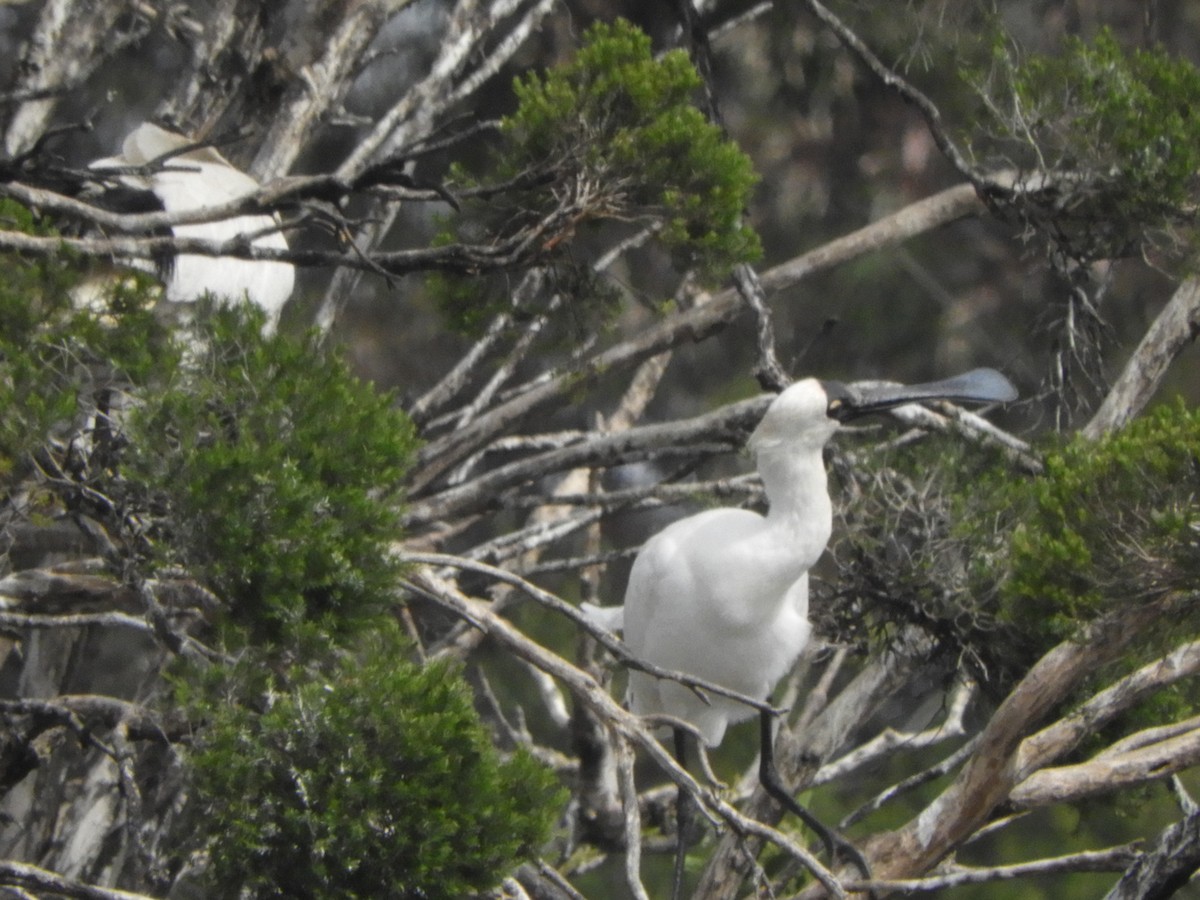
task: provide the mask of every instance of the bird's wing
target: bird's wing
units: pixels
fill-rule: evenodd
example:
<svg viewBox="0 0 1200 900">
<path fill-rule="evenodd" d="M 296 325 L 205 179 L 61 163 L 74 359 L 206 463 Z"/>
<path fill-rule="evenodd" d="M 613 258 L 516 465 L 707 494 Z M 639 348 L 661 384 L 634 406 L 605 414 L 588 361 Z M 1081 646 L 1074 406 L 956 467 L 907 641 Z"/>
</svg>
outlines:
<svg viewBox="0 0 1200 900">
<path fill-rule="evenodd" d="M 168 300 L 179 302 L 191 301 L 206 291 L 220 297 L 239 299 L 245 295 L 268 313 L 267 331 L 273 330 L 283 307 L 294 290 L 295 268 L 289 263 L 223 258 L 215 266 L 212 257 L 189 256 L 185 254 L 176 260 L 176 267 L 167 289 Z M 153 188 L 169 212 L 184 212 L 228 202 L 252 193 L 258 186 L 254 179 L 230 166 L 196 159 L 189 153 L 180 158 L 180 165 L 196 171 L 166 170 L 153 174 Z M 270 229 L 278 224 L 276 218 L 265 215 L 244 215 L 228 219 L 177 226 L 173 229 L 177 235 L 220 242 Z M 289 247 L 283 234 L 276 232 L 257 236 L 252 243 L 259 247 L 285 250 Z"/>
<path fill-rule="evenodd" d="M 248 175 L 230 166 L 191 159 L 189 154 L 174 160 L 169 161 L 165 169 L 153 173 L 151 177 L 152 188 L 161 198 L 165 208 L 171 212 L 186 212 L 231 202 L 253 193 L 258 187 L 257 182 Z"/>
<path fill-rule="evenodd" d="M 724 508 L 705 511 L 678 521 L 659 532 L 644 545 L 634 562 L 625 594 L 625 640 L 636 653 L 653 652 L 652 646 L 696 625 L 698 612 L 713 614 L 720 611 L 711 607 L 725 606 L 727 599 L 714 583 L 714 575 L 724 568 L 722 560 L 734 551 L 735 536 L 762 525 L 762 517 L 746 510 Z"/>
</svg>

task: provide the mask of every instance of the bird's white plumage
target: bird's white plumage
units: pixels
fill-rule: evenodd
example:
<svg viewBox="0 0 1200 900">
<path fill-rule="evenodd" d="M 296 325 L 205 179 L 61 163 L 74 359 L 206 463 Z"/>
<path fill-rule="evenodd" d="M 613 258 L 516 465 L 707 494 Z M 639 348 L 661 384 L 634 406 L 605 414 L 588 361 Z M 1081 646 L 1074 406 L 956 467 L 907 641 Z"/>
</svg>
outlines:
<svg viewBox="0 0 1200 900">
<path fill-rule="evenodd" d="M 294 267 L 288 263 L 182 254 L 177 257 L 165 289 L 166 301 L 186 304 L 209 292 L 217 298 L 239 300 L 245 297 L 266 311 L 268 319 L 265 330 L 274 330 L 283 307 L 294 289 Z M 260 186 L 253 178 L 237 169 L 214 149 L 205 147 L 190 150 L 170 159 L 161 170 L 145 175 L 120 177 L 130 186 L 155 193 L 168 213 L 188 213 L 238 200 L 253 193 Z M 254 235 L 253 246 L 287 250 L 286 238 L 276 230 L 277 220 L 269 215 L 246 215 L 216 221 L 173 226 L 175 235 L 223 242 L 242 236 Z M 120 156 L 95 161 L 91 168 L 100 169 L 143 165 L 191 143 L 187 138 L 145 122 L 125 137 Z"/>
<path fill-rule="evenodd" d="M 794 663 L 808 641 L 808 572 L 824 551 L 832 530 L 832 510 L 822 452 L 842 420 L 916 401 L 949 398 L 969 402 L 1008 402 L 1018 395 L 1011 383 L 996 370 L 978 369 L 953 378 L 906 387 L 889 383 L 842 385 L 807 379 L 794 383 L 774 399 L 749 441 L 768 501 L 766 516 L 739 509 L 714 509 L 677 521 L 650 539 L 635 558 L 622 607 L 583 609 L 597 624 L 612 629 L 623 627 L 627 646 L 643 661 L 719 684 L 757 700 L 766 700 L 776 684 Z M 728 725 L 751 716 L 755 711 L 744 703 L 711 695 L 706 701 L 678 683 L 631 671 L 629 697 L 632 710 L 643 715 L 666 714 L 693 724 L 710 747 L 720 742 Z"/>
<path fill-rule="evenodd" d="M 826 413 L 828 399 L 819 381 L 808 379 L 792 385 L 773 402 L 750 442 L 770 503 L 766 517 L 743 509 L 713 509 L 675 522 L 649 540 L 635 560 L 626 592 L 622 619 L 627 643 L 636 656 L 662 667 L 688 673 L 758 699 L 766 699 L 778 680 L 789 670 L 809 639 L 807 572 L 823 552 L 831 532 L 832 513 L 821 449 L 838 426 Z M 693 724 L 710 747 L 720 743 L 727 726 L 754 715 L 754 710 L 743 703 L 712 696 L 708 705 L 686 687 L 631 671 L 629 694 L 630 707 L 639 714 L 669 714 Z"/>
<path fill-rule="evenodd" d="M 832 529 L 832 509 L 822 451 L 841 421 L 915 400 L 950 398 L 980 402 L 1005 402 L 1016 397 L 1015 387 L 996 371 L 982 368 L 951 379 L 908 387 L 843 385 L 807 379 L 791 385 L 772 402 L 749 442 L 769 502 L 766 516 L 742 509 L 714 509 L 675 522 L 650 539 L 635 558 L 622 607 L 604 609 L 585 605 L 584 612 L 602 627 L 623 627 L 628 648 L 644 662 L 697 677 L 762 702 L 805 648 L 811 632 L 808 620 L 809 571 L 826 548 Z M 664 714 L 691 723 L 708 746 L 720 744 L 728 725 L 753 716 L 754 710 L 745 703 L 710 694 L 703 698 L 672 679 L 659 679 L 635 669 L 630 672 L 628 699 L 632 711 L 642 715 Z M 821 836 L 832 859 L 841 850 L 868 880 L 872 872 L 862 854 L 797 803 L 775 768 L 771 713 L 759 712 L 761 747 L 759 779 L 767 792 Z M 681 785 L 677 802 L 677 841 L 672 897 L 680 896 L 684 879 L 688 809 L 687 795 Z M 683 765 L 686 744 L 678 727 L 675 732 L 677 756 Z"/>
</svg>

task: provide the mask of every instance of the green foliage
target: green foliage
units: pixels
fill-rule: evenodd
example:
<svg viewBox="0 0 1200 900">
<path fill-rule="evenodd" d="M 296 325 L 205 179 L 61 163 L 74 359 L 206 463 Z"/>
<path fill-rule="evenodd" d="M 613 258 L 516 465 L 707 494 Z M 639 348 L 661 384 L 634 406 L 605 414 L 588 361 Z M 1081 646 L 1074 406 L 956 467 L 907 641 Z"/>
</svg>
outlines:
<svg viewBox="0 0 1200 900">
<path fill-rule="evenodd" d="M 137 271 L 83 282 L 86 270 L 67 255 L 41 258 L 6 254 L 7 276 L 0 285 L 0 471 L 19 478 L 39 452 L 64 474 L 46 494 L 49 514 L 79 505 L 82 497 L 109 498 L 86 512 L 99 520 L 119 547 L 114 568 L 161 563 L 183 565 L 230 603 L 231 620 L 254 640 L 295 639 L 299 622 L 321 621 L 332 636 L 351 633 L 385 604 L 396 573 L 387 545 L 398 536 L 398 490 L 416 441 L 410 421 L 383 396 L 350 374 L 341 358 L 319 347 L 316 338 L 262 337 L 262 313 L 249 305 L 199 304 L 194 324 L 178 338 L 160 324 L 151 309 L 159 294 L 152 279 Z M 23 208 L 4 200 L 0 215 L 12 227 L 40 234 L 54 234 Z M 108 438 L 90 423 L 108 394 L 134 399 L 119 402 Z M 88 308 L 76 308 L 72 290 L 88 297 Z"/>
<path fill-rule="evenodd" d="M 648 36 L 622 19 L 610 25 L 599 23 L 588 30 L 576 59 L 557 70 L 517 80 L 514 87 L 519 103 L 517 111 L 502 123 L 508 141 L 501 170 L 515 175 L 551 159 L 557 165 L 582 169 L 575 177 L 600 181 L 604 205 L 583 212 L 600 215 L 653 213 L 664 221 L 663 240 L 683 267 L 700 264 L 711 273 L 723 273 L 736 263 L 755 259 L 761 252 L 756 234 L 741 221 L 746 202 L 757 179 L 749 159 L 691 104 L 691 95 L 702 85 L 685 52 L 676 49 L 655 60 Z"/>
<path fill-rule="evenodd" d="M 1005 509 L 1012 527 L 1001 593 L 1002 615 L 1012 623 L 1043 622 L 1051 642 L 1072 636 L 1079 625 L 1119 605 L 1141 602 L 1169 591 L 1194 589 L 1200 574 L 1200 506 L 1197 502 L 1197 487 L 1200 483 L 1200 410 L 1188 410 L 1181 403 L 1162 408 L 1130 424 L 1123 431 L 1094 442 L 1078 438 L 1046 455 L 1044 475 L 1027 481 L 1009 481 L 992 496 L 995 507 Z"/>
<path fill-rule="evenodd" d="M 195 358 L 176 382 L 144 403 L 134 414 L 124 469 L 126 480 L 147 485 L 142 503 L 154 513 L 152 534 L 162 550 L 163 561 L 181 563 L 203 579 L 229 604 L 231 618 L 257 641 L 291 639 L 300 623 L 317 621 L 333 636 L 351 634 L 384 606 L 397 571 L 387 545 L 398 536 L 398 491 L 416 442 L 410 421 L 385 396 L 352 375 L 338 356 L 321 348 L 314 333 L 303 339 L 261 336 L 262 312 L 243 304 L 235 307 L 202 307 L 192 330 L 198 342 Z"/>
<path fill-rule="evenodd" d="M 216 895 L 293 898 L 452 898 L 492 887 L 515 861 L 546 840 L 562 797 L 553 776 L 522 749 L 501 760 L 472 706 L 470 692 L 455 670 L 444 664 L 415 665 L 405 659 L 395 628 L 380 627 L 358 660 L 346 657 L 320 670 L 294 668 L 249 703 L 220 698 L 199 709 L 208 721 L 189 759 L 200 803 L 196 841 L 211 851 L 211 878 Z"/>
<path fill-rule="evenodd" d="M 1188 61 L 1172 57 L 1160 48 L 1123 51 L 1113 34 L 1105 29 L 1090 43 L 1069 37 L 1060 56 L 1014 60 L 1006 46 L 997 51 L 996 62 L 1002 88 L 990 87 L 990 104 L 1003 137 L 1026 149 L 1022 163 L 1059 171 L 1051 196 L 1034 195 L 1028 202 L 1052 204 L 1042 214 L 1058 221 L 1070 253 L 1085 259 L 1134 253 L 1160 230 L 1168 229 L 1175 240 L 1191 239 L 1200 156 L 1200 71 Z"/>
<path fill-rule="evenodd" d="M 607 221 L 661 226 L 658 239 L 681 269 L 696 268 L 706 277 L 719 278 L 737 263 L 757 259 L 762 251 L 757 235 L 742 218 L 757 177 L 748 158 L 691 104 L 701 83 L 685 52 L 676 49 L 655 60 L 648 37 L 627 21 L 591 26 L 575 59 L 556 69 L 515 80 L 516 110 L 501 122 L 501 141 L 490 161 L 494 178 L 521 186 L 512 192 L 488 191 L 490 202 L 468 204 L 462 221 L 442 239 L 469 239 L 473 233 L 499 234 L 502 240 L 524 235 L 535 245 L 531 260 L 558 268 L 571 289 L 591 298 L 588 267 L 574 261 L 568 252 L 579 229 Z M 454 320 L 467 325 L 502 308 L 473 282 L 471 290 L 456 289 L 453 278 L 442 276 L 434 282 Z M 477 181 L 458 173 L 469 189 L 478 189 Z"/>
<path fill-rule="evenodd" d="M 1093 442 L 1077 437 L 1047 453 L 1044 474 L 1022 480 L 1000 475 L 974 485 L 972 503 L 964 505 L 964 527 L 978 529 L 986 522 L 992 547 L 972 560 L 972 591 L 995 599 L 997 623 L 1007 636 L 1004 645 L 1015 660 L 1031 661 L 1051 647 L 1078 634 L 1079 627 L 1116 608 L 1148 601 L 1169 592 L 1193 592 L 1200 576 L 1200 506 L 1196 505 L 1196 487 L 1200 482 L 1200 462 L 1195 452 L 1200 444 L 1200 410 L 1190 410 L 1178 403 L 1144 416 L 1117 433 Z M 1198 623 L 1179 618 L 1170 622 L 1170 629 L 1194 628 Z"/>
<path fill-rule="evenodd" d="M 182 853 L 200 851 L 212 862 L 204 874 L 213 895 L 296 897 L 454 897 L 493 886 L 515 861 L 545 839 L 562 801 L 554 778 L 524 750 L 502 760 L 472 708 L 470 690 L 448 665 L 412 665 L 390 617 L 398 567 L 389 551 L 399 532 L 400 489 L 417 440 L 409 419 L 310 335 L 302 339 L 262 335 L 263 313 L 252 306 L 200 302 L 189 325 L 172 335 L 151 312 L 159 293 L 149 278 L 133 272 L 88 293 L 90 309 L 77 309 L 72 295 L 86 271 L 68 256 L 32 259 L 7 254 L 8 277 L 0 283 L 0 455 L 11 483 L 41 465 L 37 509 L 10 509 L 8 515 L 83 511 L 108 538 L 106 561 L 120 579 L 138 581 L 177 564 L 225 601 L 216 642 L 238 652 L 238 664 L 202 666 L 176 659 L 175 695 L 196 727 L 186 831 L 175 836 Z M 25 210 L 7 203 L 0 210 L 8 226 L 51 234 Z M 115 395 L 109 428 L 93 425 L 98 402 Z"/>
<path fill-rule="evenodd" d="M 51 257 L 25 257 L 11 252 L 0 255 L 6 273 L 0 281 L 0 407 L 6 412 L 0 419 L 0 473 L 22 468 L 31 453 L 45 442 L 51 431 L 64 431 L 76 417 L 93 404 L 96 395 L 107 388 L 134 380 L 144 381 L 174 365 L 167 335 L 147 309 L 155 293 L 150 277 L 131 272 L 97 298 L 96 311 L 75 309 L 69 293 L 81 283 L 81 267 L 67 254 Z M 0 220 L 10 229 L 50 237 L 55 231 L 10 199 L 0 200 Z"/>
<path fill-rule="evenodd" d="M 868 642 L 876 631 L 889 636 L 897 626 L 919 627 L 991 690 L 1001 692 L 1051 646 L 1076 635 L 1083 625 L 1115 609 L 1152 599 L 1172 591 L 1195 593 L 1200 574 L 1200 413 L 1180 404 L 1163 407 L 1098 442 L 1078 438 L 1046 451 L 1042 475 L 1015 477 L 1003 459 L 926 440 L 922 446 L 898 450 L 853 473 L 858 484 L 836 504 L 846 519 L 831 550 L 841 595 L 829 604 L 815 604 L 820 629 L 842 641 Z M 1194 614 L 1169 622 L 1174 641 L 1200 628 Z M 1164 644 L 1151 634 L 1123 664 L 1135 665 Z"/>
</svg>

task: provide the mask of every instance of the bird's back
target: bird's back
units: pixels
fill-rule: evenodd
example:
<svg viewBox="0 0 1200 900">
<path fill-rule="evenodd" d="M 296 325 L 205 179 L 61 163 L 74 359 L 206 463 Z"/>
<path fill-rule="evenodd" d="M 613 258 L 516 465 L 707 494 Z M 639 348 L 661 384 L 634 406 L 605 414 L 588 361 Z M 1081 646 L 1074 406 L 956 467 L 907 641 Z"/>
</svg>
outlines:
<svg viewBox="0 0 1200 900">
<path fill-rule="evenodd" d="M 274 330 L 282 309 L 294 290 L 295 267 L 283 262 L 181 254 L 174 259 L 166 280 L 165 299 L 173 310 L 176 304 L 189 304 L 206 293 L 223 300 L 239 301 L 246 298 L 267 312 L 266 331 Z M 139 176 L 125 175 L 119 179 L 125 187 L 151 193 L 168 213 L 187 213 L 232 202 L 254 193 L 260 187 L 255 179 L 231 165 L 212 147 L 197 147 L 164 160 L 154 171 Z M 274 216 L 250 214 L 207 222 L 176 225 L 171 229 L 176 236 L 220 243 L 255 234 L 253 246 L 282 250 L 289 248 L 284 236 L 274 229 L 278 223 Z M 91 167 L 99 169 L 145 165 L 190 145 L 189 139 L 145 122 L 129 134 L 122 144 L 122 156 L 95 161 Z"/>
</svg>

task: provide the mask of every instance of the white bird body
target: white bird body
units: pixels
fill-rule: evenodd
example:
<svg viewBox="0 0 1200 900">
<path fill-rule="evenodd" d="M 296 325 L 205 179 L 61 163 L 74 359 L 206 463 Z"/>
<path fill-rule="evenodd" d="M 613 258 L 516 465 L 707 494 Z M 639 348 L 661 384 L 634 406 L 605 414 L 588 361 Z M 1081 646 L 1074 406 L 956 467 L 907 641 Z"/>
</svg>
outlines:
<svg viewBox="0 0 1200 900">
<path fill-rule="evenodd" d="M 190 303 L 208 292 L 219 299 L 236 301 L 247 298 L 267 313 L 266 332 L 274 331 L 282 309 L 294 289 L 294 266 L 282 262 L 181 254 L 177 256 L 165 287 L 165 299 L 172 303 Z M 129 187 L 154 193 L 167 213 L 189 213 L 239 200 L 260 188 L 255 179 L 234 167 L 214 149 L 202 146 L 169 158 L 159 170 L 143 175 L 121 175 L 120 180 Z M 257 247 L 286 250 L 288 245 L 284 235 L 274 230 L 279 222 L 270 215 L 246 215 L 207 222 L 175 225 L 171 231 L 177 236 L 223 242 L 243 236 L 258 235 L 250 242 Z M 91 169 L 101 169 L 142 166 L 191 143 L 187 138 L 145 122 L 124 138 L 121 155 L 92 162 Z"/>
<path fill-rule="evenodd" d="M 632 566 L 623 607 L 599 608 L 584 604 L 584 612 L 603 627 L 624 629 L 625 641 L 634 656 L 657 667 L 690 675 L 764 702 L 810 641 L 808 572 L 824 551 L 832 532 L 832 508 L 822 450 L 845 419 L 917 400 L 939 398 L 1001 403 L 1016 397 L 1015 388 L 998 372 L 984 368 L 945 381 L 905 388 L 891 385 L 847 386 L 805 379 L 790 386 L 774 399 L 749 441 L 769 504 L 766 516 L 742 509 L 713 509 L 679 520 L 652 537 L 642 548 Z M 660 679 L 633 668 L 629 676 L 628 704 L 639 715 L 668 715 L 692 725 L 709 747 L 719 745 L 728 726 L 755 715 L 755 707 L 711 693 L 703 697 L 672 679 Z M 795 800 L 777 772 L 774 761 L 772 711 L 760 710 L 760 780 L 766 791 L 821 837 L 831 858 L 840 850 L 868 880 L 871 868 L 858 850 L 824 825 Z M 677 801 L 677 839 L 672 897 L 682 894 L 689 806 L 682 786 Z M 682 729 L 674 729 L 677 759 L 684 765 L 686 743 Z"/>
<path fill-rule="evenodd" d="M 776 399 L 751 439 L 770 505 L 766 516 L 742 509 L 713 509 L 678 521 L 651 538 L 634 562 L 625 596 L 624 621 L 626 641 L 635 655 L 659 666 L 690 674 L 764 701 L 780 678 L 791 668 L 809 640 L 807 573 L 823 552 L 831 534 L 832 512 L 821 450 L 838 425 L 826 415 L 827 397 L 819 382 L 809 378 L 790 387 Z M 727 726 L 756 714 L 752 706 L 712 695 L 707 703 L 687 687 L 634 671 L 630 675 L 629 705 L 637 714 L 671 714 L 695 726 L 708 746 L 720 744 Z"/>
<path fill-rule="evenodd" d="M 1016 398 L 1015 388 L 998 371 L 979 369 L 951 379 L 908 387 L 879 383 L 846 386 L 810 378 L 792 384 L 773 401 L 749 441 L 769 504 L 765 517 L 744 509 L 714 509 L 690 516 L 667 527 L 645 543 L 632 566 L 623 607 L 600 608 L 584 604 L 584 612 L 598 624 L 614 631 L 623 628 L 627 645 L 636 657 L 659 667 L 692 675 L 762 702 L 807 646 L 811 631 L 808 619 L 809 571 L 824 551 L 832 531 L 832 509 L 822 451 L 843 420 L 916 400 L 951 399 L 972 402 L 1005 402 Z M 700 697 L 688 687 L 631 670 L 628 697 L 631 709 L 641 715 L 667 714 L 692 724 L 710 747 L 720 743 L 728 726 L 756 713 L 748 704 L 717 696 Z"/>
</svg>

